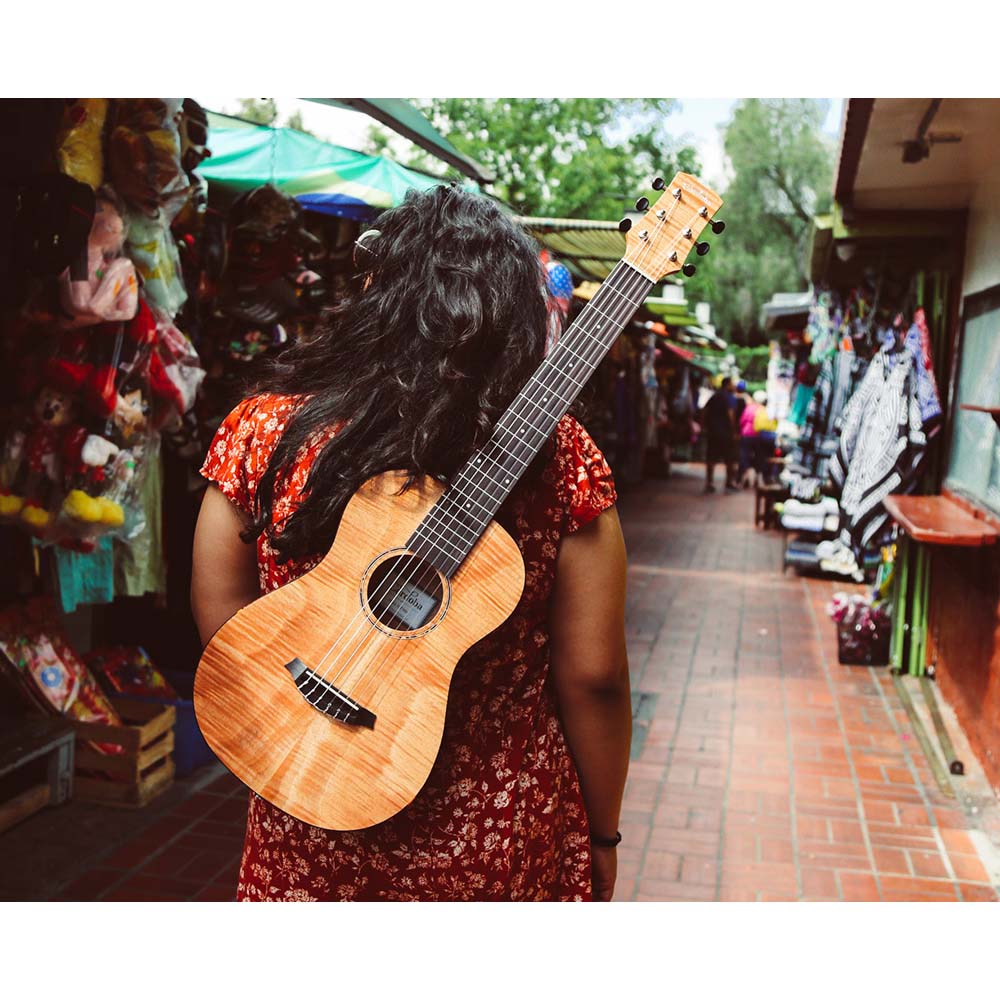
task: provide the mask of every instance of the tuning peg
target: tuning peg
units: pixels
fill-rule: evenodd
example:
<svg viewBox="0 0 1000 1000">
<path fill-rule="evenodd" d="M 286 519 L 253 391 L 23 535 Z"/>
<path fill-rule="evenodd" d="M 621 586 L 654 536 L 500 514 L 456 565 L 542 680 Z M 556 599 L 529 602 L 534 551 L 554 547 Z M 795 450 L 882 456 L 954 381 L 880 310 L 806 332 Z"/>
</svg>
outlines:
<svg viewBox="0 0 1000 1000">
<path fill-rule="evenodd" d="M 703 241 L 695 244 L 695 248 L 699 256 L 703 256 L 707 254 L 710 249 L 710 243 Z"/>
<path fill-rule="evenodd" d="M 693 276 L 696 272 L 696 268 L 694 264 L 690 263 L 686 263 L 682 269 L 683 274 L 687 277 Z"/>
<path fill-rule="evenodd" d="M 665 180 L 661 177 L 656 177 L 652 182 L 652 188 L 655 190 L 661 190 L 665 188 Z"/>
<path fill-rule="evenodd" d="M 644 212 L 648 209 L 650 204 L 649 199 L 645 197 L 641 197 L 636 201 L 635 206 L 636 210 L 640 212 Z"/>
<path fill-rule="evenodd" d="M 621 220 L 618 225 L 619 231 L 623 233 L 627 233 L 630 229 L 632 225 L 632 220 L 626 217 Z"/>
<path fill-rule="evenodd" d="M 719 219 L 720 220 L 713 220 L 710 224 L 714 234 L 720 234 L 724 231 L 726 224 L 723 220 Z"/>
</svg>

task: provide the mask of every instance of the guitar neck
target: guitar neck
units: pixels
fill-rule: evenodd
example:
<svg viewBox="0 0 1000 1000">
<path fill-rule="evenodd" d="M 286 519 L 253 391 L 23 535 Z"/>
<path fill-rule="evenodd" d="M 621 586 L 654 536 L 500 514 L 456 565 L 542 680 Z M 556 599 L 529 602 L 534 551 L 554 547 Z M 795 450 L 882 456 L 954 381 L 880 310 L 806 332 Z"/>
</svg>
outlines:
<svg viewBox="0 0 1000 1000">
<path fill-rule="evenodd" d="M 407 542 L 407 547 L 430 562 L 446 576 L 451 576 L 460 566 L 493 517 L 550 436 L 653 285 L 653 281 L 623 260 L 617 265 L 496 424 L 488 442 L 471 456 Z"/>
</svg>

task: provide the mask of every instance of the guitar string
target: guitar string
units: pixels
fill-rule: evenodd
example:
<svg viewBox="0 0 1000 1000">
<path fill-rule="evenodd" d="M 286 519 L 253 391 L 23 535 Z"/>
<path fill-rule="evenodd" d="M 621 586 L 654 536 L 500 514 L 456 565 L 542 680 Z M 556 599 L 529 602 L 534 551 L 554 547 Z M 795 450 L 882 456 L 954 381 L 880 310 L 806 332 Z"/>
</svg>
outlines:
<svg viewBox="0 0 1000 1000">
<path fill-rule="evenodd" d="M 470 473 L 464 470 L 452 485 L 456 488 L 456 496 L 442 495 L 441 502 L 442 516 L 460 509 L 461 500 L 468 498 L 457 487 L 472 488 L 482 488 L 484 493 L 493 501 L 499 499 L 484 485 L 489 482 L 503 490 L 507 487 L 494 479 L 484 468 L 476 468 Z M 586 355 L 579 355 L 565 344 L 562 350 L 588 365 L 606 349 L 593 335 L 592 330 L 587 330 L 587 323 L 577 326 L 577 330 L 585 338 L 582 346 L 573 340 L 573 346 L 582 347 Z M 501 436 L 488 443 L 484 455 L 494 462 L 505 453 L 513 456 L 519 464 L 524 465 L 523 460 L 512 452 L 506 452 L 505 444 L 501 439 L 504 434 L 512 438 L 512 445 L 519 448 L 530 444 L 517 437 L 512 429 L 497 424 Z M 455 549 L 461 555 L 461 550 L 443 534 L 437 537 L 432 524 L 429 529 L 434 533 L 429 536 L 420 534 L 420 525 L 415 533 L 417 540 L 426 542 L 443 554 L 451 561 L 455 561 L 455 556 L 446 551 L 445 545 Z M 400 578 L 406 571 L 406 564 L 402 559 L 399 567 L 388 575 L 368 600 L 369 607 L 376 605 L 378 597 L 383 597 L 395 585 L 400 582 Z M 356 657 L 377 627 L 374 623 L 342 663 L 335 677 L 329 682 L 335 686 L 347 669 L 353 669 Z M 434 581 L 435 570 L 422 561 L 417 570 L 412 570 L 409 580 L 402 583 L 401 588 L 416 580 L 420 586 L 425 587 Z M 312 686 L 302 692 L 309 700 L 317 688 L 321 687 L 338 661 L 334 661 L 322 675 L 315 677 Z M 608 316 L 597 309 L 596 315 L 589 318 L 597 321 L 591 327 L 596 331 L 601 325 L 600 320 L 620 321 L 620 316 Z M 538 434 L 546 438 L 549 434 L 538 427 L 515 409 L 509 412 L 523 420 Z M 494 511 L 480 503 L 474 497 L 469 499 L 487 515 L 486 524 L 492 519 Z M 613 288 L 608 288 L 625 299 L 626 311 L 634 311 L 638 304 L 627 299 L 626 295 Z M 343 641 L 339 639 L 324 655 L 317 666 L 315 673 L 330 654 Z M 348 637 L 347 644 L 352 643 L 364 624 L 362 620 Z M 561 374 L 552 366 L 543 371 L 543 377 L 551 377 Z M 636 288 L 641 287 L 641 281 L 635 282 L 636 276 L 643 277 L 637 272 L 628 279 L 630 284 Z M 542 387 L 565 402 L 565 398 L 554 392 L 554 388 L 539 382 Z M 467 545 L 470 541 L 453 530 L 452 533 L 463 545 Z M 537 403 L 530 399 L 525 400 L 522 395 L 517 402 L 525 402 L 537 407 Z M 353 617 L 352 622 L 361 616 L 362 610 Z M 578 383 L 573 380 L 579 390 L 585 383 Z M 493 453 L 500 448 L 500 456 Z M 538 376 L 537 370 L 533 375 L 532 380 Z M 397 641 L 403 636 L 396 636 L 393 641 Z M 339 717 L 335 712 L 334 717 Z"/>
<path fill-rule="evenodd" d="M 601 356 L 607 349 L 594 334 L 602 326 L 601 319 L 620 323 L 622 316 L 609 316 L 595 307 L 596 314 L 587 318 L 594 321 L 589 329 L 586 321 L 575 328 L 584 339 L 582 345 L 572 340 L 573 346 L 581 348 L 584 353 L 579 355 L 564 343 L 562 350 L 588 365 Z M 452 484 L 456 491 L 456 496 L 442 496 L 442 516 L 460 509 L 461 500 L 466 498 L 459 487 L 470 488 L 480 488 L 493 501 L 498 500 L 484 484 L 489 481 L 503 490 L 507 487 L 491 477 L 486 470 L 480 467 L 473 470 L 471 474 L 464 470 Z M 529 451 L 534 451 L 534 446 L 518 437 L 513 430 L 498 423 L 497 427 L 500 433 L 497 438 L 487 444 L 484 456 L 493 462 L 505 454 L 515 458 L 518 463 L 526 468 L 525 462 L 514 452 L 506 449 L 528 447 Z M 336 675 L 330 683 L 335 686 L 348 669 L 353 672 L 358 654 L 362 652 L 368 639 L 378 626 L 373 624 L 342 663 Z M 628 293 L 640 288 L 646 277 L 637 271 L 627 278 L 627 292 L 623 293 L 614 288 L 608 288 L 622 297 L 625 302 L 625 308 L 617 307 L 627 320 L 628 312 L 634 312 L 638 304 L 627 298 Z M 434 581 L 435 570 L 422 561 L 416 570 L 411 570 L 410 578 L 400 585 L 400 591 L 409 583 L 418 583 L 423 588 Z M 393 586 L 399 584 L 400 577 L 406 570 L 406 564 L 401 560 L 401 567 L 394 576 L 391 572 L 379 590 L 379 594 L 383 596 Z M 547 437 L 549 433 L 537 427 L 516 409 L 517 403 L 526 402 L 538 406 L 533 400 L 524 400 L 523 393 L 515 402 L 515 408 L 508 412 L 525 422 L 537 433 Z M 419 531 L 414 533 L 419 540 L 427 542 L 451 561 L 456 561 L 433 537 L 420 536 Z M 327 678 L 337 661 L 334 661 L 306 694 L 307 699 Z M 553 377 L 562 374 L 554 367 L 547 367 L 541 377 Z M 492 518 L 494 511 L 474 501 L 487 515 L 486 526 Z M 352 643 L 363 626 L 363 621 L 348 638 L 347 642 Z M 564 398 L 543 382 L 538 382 L 542 387 L 566 402 Z M 340 643 L 339 639 L 324 655 L 321 664 Z M 462 538 L 456 531 L 452 533 L 465 545 L 471 540 Z M 374 596 L 369 598 L 368 604 L 371 608 L 376 602 Z M 513 441 L 504 443 L 502 437 L 508 435 Z M 622 261 L 615 267 L 616 272 L 626 262 Z M 406 636 L 395 636 L 391 641 L 395 642 Z M 637 263 L 642 255 L 641 251 L 635 258 Z M 581 389 L 585 383 L 578 383 L 574 382 Z M 531 379 L 539 375 L 537 369 Z M 442 536 L 443 541 L 448 545 L 447 539 Z M 500 455 L 494 454 L 499 447 Z M 643 246 L 643 251 L 648 250 L 648 246 Z M 662 226 L 666 219 L 657 224 Z M 358 682 L 364 679 L 363 673 Z M 449 504 L 453 511 L 448 510 Z"/>
<path fill-rule="evenodd" d="M 631 286 L 627 292 L 622 292 L 613 286 L 609 286 L 609 291 L 618 294 L 625 302 L 624 308 L 618 307 L 619 313 L 616 315 L 608 316 L 595 306 L 598 317 L 603 319 L 614 325 L 623 325 L 627 320 L 629 315 L 638 307 L 639 303 L 631 301 L 628 296 L 641 288 L 644 280 L 650 280 L 638 270 L 636 274 L 628 278 L 628 282 Z M 583 350 L 587 356 L 582 358 L 588 366 L 599 361 L 607 351 L 609 346 L 601 342 L 602 341 L 592 333 L 601 327 L 599 318 L 594 326 L 593 330 L 587 330 L 585 322 L 578 329 L 586 339 Z M 375 667 L 374 672 L 370 667 L 364 670 L 358 680 L 354 688 L 354 692 L 360 692 L 362 684 L 367 680 L 374 680 L 380 671 L 383 663 L 388 661 L 384 661 Z M 656 224 L 657 230 L 666 226 L 673 214 L 677 206 L 676 200 L 670 212 Z M 639 264 L 642 258 L 652 247 L 652 243 L 648 242 L 634 258 L 634 263 Z M 515 452 L 511 452 L 512 457 L 520 464 L 527 467 L 523 459 L 518 456 Z M 399 660 L 399 665 L 393 677 L 398 676 L 399 671 L 407 657 L 401 657 Z M 518 440 L 515 436 L 515 448 L 519 448 L 529 443 Z M 565 403 L 564 399 L 550 387 L 540 383 L 543 387 L 559 397 Z M 622 260 L 615 270 L 622 264 L 631 266 L 629 260 Z M 497 485 L 501 486 L 502 490 L 506 489 L 506 484 L 498 484 L 495 480 L 491 480 Z M 494 501 L 498 499 L 486 490 L 487 495 L 491 497 Z M 534 446 L 529 444 L 529 452 L 534 452 Z M 558 374 L 554 368 L 548 370 L 553 374 Z M 534 401 L 529 399 L 527 401 L 533 405 L 538 406 Z M 461 481 L 461 475 L 455 483 L 456 487 Z M 500 428 L 508 433 L 512 433 L 508 428 Z M 580 357 L 571 350 L 569 351 L 574 357 Z M 393 642 L 398 642 L 401 637 L 397 637 Z M 500 445 L 499 439 L 494 445 Z M 578 383 L 573 383 L 578 385 L 578 388 L 583 388 Z M 481 485 L 480 481 L 473 485 Z M 572 343 L 577 346 L 575 339 Z M 456 571 L 456 574 L 460 568 L 461 563 Z M 530 426 L 535 427 L 528 420 Z M 523 468 L 519 475 L 523 475 Z M 533 428 L 538 432 L 539 428 Z M 485 478 L 490 479 L 489 475 Z M 533 455 L 529 462 L 533 459 Z"/>
<path fill-rule="evenodd" d="M 584 321 L 576 328 L 584 339 L 582 347 L 583 356 L 577 354 L 568 346 L 571 342 L 574 347 L 579 346 L 576 338 L 566 338 L 563 343 L 563 349 L 578 360 L 582 360 L 588 366 L 599 360 L 608 349 L 608 345 L 603 344 L 594 334 L 601 326 L 600 318 L 614 324 L 624 324 L 630 314 L 638 307 L 639 303 L 632 300 L 628 297 L 641 287 L 644 280 L 650 280 L 633 266 L 635 273 L 628 278 L 625 287 L 627 291 L 620 291 L 612 285 L 607 286 L 608 291 L 617 295 L 625 301 L 625 308 L 618 307 L 618 315 L 609 316 L 594 305 L 598 317 L 590 330 L 587 330 L 586 317 L 581 317 Z M 516 462 L 524 467 L 518 475 L 522 475 L 524 470 L 533 458 L 535 446 L 518 438 L 513 429 L 502 426 L 502 422 L 497 425 L 502 434 L 506 434 L 513 438 L 513 450 L 506 452 L 509 456 L 514 458 Z M 408 581 L 401 586 L 404 587 L 418 578 L 421 586 L 426 587 L 428 583 L 433 581 L 434 569 L 421 563 L 419 570 L 412 572 Z M 346 670 L 353 670 L 356 655 L 365 645 L 375 626 L 372 626 L 356 648 L 348 657 L 335 677 L 335 681 L 340 679 Z M 565 399 L 558 393 L 554 393 L 554 387 L 545 385 L 543 380 L 545 376 L 560 374 L 554 366 L 543 370 L 541 375 L 536 371 L 526 386 L 530 386 L 531 382 L 537 379 L 542 388 L 557 396 L 565 403 Z M 475 481 L 464 483 L 465 487 L 482 488 L 485 481 L 489 481 L 500 487 L 502 493 L 508 484 L 500 484 L 486 473 L 484 469 L 478 469 L 479 474 Z M 450 499 L 453 507 L 460 508 L 459 499 L 466 499 L 458 488 L 463 478 L 470 480 L 469 474 L 464 469 L 453 485 L 456 489 L 456 497 L 442 497 L 446 502 Z M 652 242 L 647 242 L 631 262 L 624 258 L 616 267 L 615 271 L 623 265 L 639 264 L 644 256 L 652 250 Z M 498 447 L 502 456 L 506 450 L 500 436 L 484 456 L 495 463 L 497 455 L 491 454 Z M 358 690 L 367 677 L 372 677 L 380 671 L 381 664 L 378 664 L 373 672 L 370 667 L 364 669 L 354 689 Z M 670 212 L 656 223 L 656 231 L 666 226 L 674 213 L 680 200 L 678 197 L 671 207 Z M 538 428 L 522 413 L 518 413 L 516 409 L 511 409 L 510 413 L 529 425 L 537 433 L 547 434 Z M 517 450 L 527 445 L 530 458 L 528 463 L 517 454 Z M 434 539 L 420 539 L 429 541 L 432 547 L 437 549 L 447 556 L 447 552 L 435 543 Z M 523 394 L 518 398 L 541 409 L 536 402 Z M 503 498 L 494 497 L 490 490 L 482 489 L 491 500 L 496 501 Z M 494 512 L 477 503 L 480 508 L 487 511 L 491 519 Z M 458 532 L 453 532 L 465 545 L 470 540 L 462 539 Z M 393 644 L 406 636 L 397 636 L 392 640 Z M 571 379 L 579 390 L 583 385 Z M 323 675 L 324 681 L 332 666 Z M 551 419 L 551 415 L 546 414 L 546 418 Z M 397 581 L 401 574 L 396 573 Z M 419 538 L 419 531 L 414 534 Z M 475 545 L 478 538 L 471 544 Z M 571 363 L 567 369 L 573 367 Z M 339 716 L 339 709 L 335 716 Z M 373 603 L 370 598 L 369 605 Z M 453 555 L 450 560 L 454 561 Z"/>
<path fill-rule="evenodd" d="M 606 352 L 607 348 L 594 334 L 601 326 L 600 319 L 604 319 L 610 323 L 617 324 L 627 320 L 629 313 L 635 310 L 639 303 L 632 301 L 627 297 L 640 287 L 645 276 L 638 272 L 627 280 L 631 286 L 624 292 L 610 284 L 605 286 L 610 293 L 617 295 L 625 301 L 625 308 L 618 307 L 620 315 L 608 316 L 594 304 L 597 315 L 592 329 L 587 330 L 586 317 L 581 318 L 585 320 L 576 328 L 583 340 L 582 347 L 577 338 L 567 337 L 561 345 L 564 353 L 568 352 L 572 357 L 584 362 L 585 366 L 590 366 Z M 499 499 L 502 504 L 503 493 L 510 484 L 510 478 L 503 484 L 492 478 L 485 469 L 481 468 L 472 471 L 479 473 L 473 482 L 466 466 L 449 489 L 454 489 L 456 495 L 452 496 L 445 494 L 441 499 L 441 517 L 448 513 L 447 507 L 449 502 L 456 510 L 460 509 L 462 500 L 466 501 L 466 509 L 471 509 L 471 502 L 487 513 L 490 520 L 496 510 L 485 507 L 474 498 L 463 494 L 461 488 L 480 488 L 490 500 L 495 502 Z M 502 422 L 497 425 L 501 433 L 510 436 L 514 441 L 514 450 L 506 452 L 509 457 L 513 457 L 515 461 L 523 467 L 517 475 L 518 479 L 534 456 L 530 453 L 536 452 L 535 445 L 519 439 L 513 428 L 503 427 Z M 425 541 L 451 561 L 455 562 L 455 556 L 449 554 L 443 546 L 454 548 L 461 557 L 463 548 L 448 540 L 442 531 L 438 540 L 434 536 L 439 534 L 432 525 L 428 528 L 434 533 L 429 536 L 421 536 L 420 529 L 423 525 L 423 521 L 414 533 L 414 537 L 420 541 Z M 552 394 L 565 403 L 565 398 L 559 393 L 555 392 L 554 386 L 545 385 L 544 378 L 560 374 L 565 375 L 565 372 L 559 373 L 554 363 L 550 368 L 540 367 L 531 377 L 525 387 L 527 390 L 533 382 L 549 393 L 542 402 L 546 402 Z M 421 587 L 427 587 L 428 583 L 433 582 L 434 570 L 431 566 L 429 574 L 427 565 L 421 563 L 420 568 L 421 572 L 412 572 L 408 583 L 412 583 L 416 579 Z M 334 680 L 339 680 L 346 669 L 353 669 L 355 655 L 363 648 L 375 626 L 371 627 L 367 635 L 363 637 L 358 647 L 351 653 L 338 672 Z M 546 436 L 550 433 L 539 428 L 528 418 L 526 413 L 518 413 L 516 407 L 507 412 L 527 425 L 536 433 Z M 505 454 L 505 449 L 502 439 L 499 435 L 498 438 L 480 458 L 480 462 L 485 458 L 495 463 L 497 456 L 492 453 L 499 447 L 501 456 Z M 553 417 L 527 393 L 522 393 L 518 401 L 539 409 L 543 415 L 543 423 Z M 384 584 L 379 590 L 384 595 L 399 578 L 403 571 L 396 571 L 394 581 L 392 572 L 388 575 Z M 664 227 L 671 218 L 681 198 L 677 198 L 671 208 L 670 212 L 656 224 L 657 230 Z M 634 263 L 639 264 L 644 256 L 652 249 L 652 243 L 648 242 L 634 258 Z M 470 540 L 475 545 L 479 538 L 472 540 L 463 538 L 456 530 L 450 529 L 452 534 L 458 539 L 461 546 L 469 545 Z M 489 489 L 484 485 L 487 481 L 501 488 L 501 497 L 495 497 Z M 527 463 L 515 451 L 523 446 L 527 445 L 530 457 Z M 370 669 L 364 671 L 358 681 L 357 690 L 370 672 Z M 630 261 L 624 259 L 616 265 L 615 272 L 623 265 L 631 265 Z M 577 354 L 571 347 L 577 347 L 582 349 L 583 355 Z M 570 377 L 570 381 L 579 389 L 583 386 Z M 376 605 L 374 594 L 369 600 L 369 606 Z M 322 680 L 325 680 L 333 664 L 323 675 Z M 398 636 L 393 639 L 394 643 L 404 636 Z M 348 642 L 357 634 L 357 627 Z M 327 658 L 329 652 L 324 655 L 321 664 Z M 572 363 L 567 367 L 567 371 L 573 367 Z M 400 560 L 401 564 L 405 566 L 405 562 Z M 444 545 L 438 544 L 439 539 Z M 466 525 L 464 530 L 470 530 Z M 520 434 L 523 438 L 523 429 Z M 335 716 L 340 714 L 339 709 Z M 404 583 L 402 587 L 408 585 Z"/>
</svg>

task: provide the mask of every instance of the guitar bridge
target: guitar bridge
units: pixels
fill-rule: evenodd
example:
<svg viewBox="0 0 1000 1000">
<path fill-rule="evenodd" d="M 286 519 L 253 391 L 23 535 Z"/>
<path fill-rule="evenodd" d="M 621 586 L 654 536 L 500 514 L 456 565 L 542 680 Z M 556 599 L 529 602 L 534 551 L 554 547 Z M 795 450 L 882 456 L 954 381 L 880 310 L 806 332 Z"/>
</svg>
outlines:
<svg viewBox="0 0 1000 1000">
<path fill-rule="evenodd" d="M 376 715 L 353 700 L 328 681 L 321 677 L 297 657 L 285 665 L 301 694 L 314 708 L 336 720 L 351 725 L 374 729 Z"/>
</svg>

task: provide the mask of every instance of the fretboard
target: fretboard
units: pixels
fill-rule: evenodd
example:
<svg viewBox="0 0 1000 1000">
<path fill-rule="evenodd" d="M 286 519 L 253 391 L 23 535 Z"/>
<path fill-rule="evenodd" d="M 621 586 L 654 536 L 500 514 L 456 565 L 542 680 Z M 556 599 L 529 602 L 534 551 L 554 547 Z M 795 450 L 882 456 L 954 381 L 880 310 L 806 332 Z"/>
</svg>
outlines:
<svg viewBox="0 0 1000 1000">
<path fill-rule="evenodd" d="M 652 286 L 650 279 L 623 261 L 617 265 L 496 424 L 488 442 L 471 456 L 407 542 L 407 547 L 428 560 L 447 577 L 453 575 L 572 404 Z"/>
</svg>

